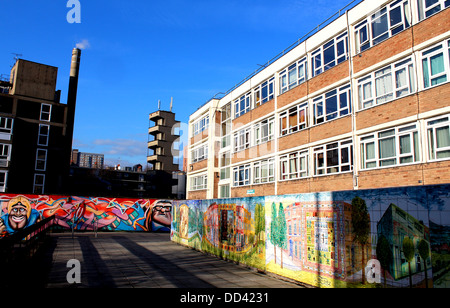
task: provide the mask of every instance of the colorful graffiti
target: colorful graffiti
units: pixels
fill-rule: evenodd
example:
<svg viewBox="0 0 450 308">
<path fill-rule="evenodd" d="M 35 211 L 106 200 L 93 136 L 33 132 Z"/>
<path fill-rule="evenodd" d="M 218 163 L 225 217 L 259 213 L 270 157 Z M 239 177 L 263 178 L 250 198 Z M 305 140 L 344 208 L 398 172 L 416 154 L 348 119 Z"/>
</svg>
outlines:
<svg viewBox="0 0 450 308">
<path fill-rule="evenodd" d="M 256 268 L 318 287 L 450 287 L 450 185 L 427 186 L 355 191 L 327 192 L 306 194 L 228 199 L 174 201 L 171 237 L 173 241 L 225 258 L 242 262 Z"/>
<path fill-rule="evenodd" d="M 42 219 L 55 215 L 55 222 L 63 228 L 86 231 L 98 230 L 109 231 L 169 231 L 171 222 L 171 201 L 167 200 L 141 199 L 95 198 L 71 196 L 21 195 L 0 195 L 0 234 L 8 234 L 24 228 Z"/>
<path fill-rule="evenodd" d="M 263 199 L 252 198 L 251 202 L 245 199 L 231 199 L 174 201 L 174 216 L 172 222 L 171 235 L 171 239 L 176 242 L 210 253 L 215 254 L 227 259 L 245 263 L 256 268 L 264 268 L 264 208 L 262 203 Z"/>
</svg>

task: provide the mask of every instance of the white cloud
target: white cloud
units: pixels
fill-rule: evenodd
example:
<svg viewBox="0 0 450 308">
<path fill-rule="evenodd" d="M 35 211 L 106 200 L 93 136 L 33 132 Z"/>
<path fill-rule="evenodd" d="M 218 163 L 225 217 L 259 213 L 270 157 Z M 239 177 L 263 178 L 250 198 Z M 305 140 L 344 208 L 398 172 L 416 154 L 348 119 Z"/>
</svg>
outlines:
<svg viewBox="0 0 450 308">
<path fill-rule="evenodd" d="M 82 50 L 90 48 L 90 43 L 87 39 L 83 39 L 82 41 L 77 43 L 76 46 L 76 48 L 78 48 Z"/>
</svg>

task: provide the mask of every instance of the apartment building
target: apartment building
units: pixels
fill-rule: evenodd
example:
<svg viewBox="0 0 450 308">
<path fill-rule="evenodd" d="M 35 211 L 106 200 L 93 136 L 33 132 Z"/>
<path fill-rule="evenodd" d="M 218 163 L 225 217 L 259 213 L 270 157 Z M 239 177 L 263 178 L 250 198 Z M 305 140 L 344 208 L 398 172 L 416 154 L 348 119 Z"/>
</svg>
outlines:
<svg viewBox="0 0 450 308">
<path fill-rule="evenodd" d="M 61 91 L 56 89 L 58 68 L 18 58 L 12 68 L 9 82 L 3 81 L 1 85 L 3 89 L 0 94 L 0 192 L 31 194 L 53 193 L 58 194 L 66 191 L 69 172 L 78 79 L 81 50 L 75 48 L 72 52 L 72 59 L 67 104 L 61 104 L 60 99 Z"/>
<path fill-rule="evenodd" d="M 387 1 L 377 0 L 364 0 L 339 13 L 322 27 L 307 35 L 277 56 L 265 66 L 228 91 L 222 97 L 211 99 L 190 116 L 187 179 L 187 199 L 194 199 L 269 195 L 438 184 L 450 183 L 450 14 L 450 1 L 404 0 Z"/>
</svg>

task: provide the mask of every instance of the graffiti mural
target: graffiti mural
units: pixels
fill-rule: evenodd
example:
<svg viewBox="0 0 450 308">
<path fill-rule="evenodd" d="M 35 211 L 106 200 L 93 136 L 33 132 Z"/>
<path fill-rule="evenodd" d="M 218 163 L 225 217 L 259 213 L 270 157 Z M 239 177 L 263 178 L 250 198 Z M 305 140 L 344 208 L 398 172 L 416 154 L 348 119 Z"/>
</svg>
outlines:
<svg viewBox="0 0 450 308">
<path fill-rule="evenodd" d="M 55 222 L 59 227 L 83 231 L 99 230 L 108 231 L 170 231 L 171 215 L 171 201 L 167 200 L 141 199 L 128 199 L 91 197 L 31 195 L 6 195 L 0 195 L 0 234 L 12 233 L 33 224 L 42 219 L 55 215 Z"/>
<path fill-rule="evenodd" d="M 305 194 L 209 200 L 196 200 L 178 201 L 174 203 L 174 217 L 172 223 L 171 240 L 222 257 L 242 262 L 256 268 L 318 287 L 409 287 L 432 288 L 450 287 L 450 184 L 370 190 L 313 193 Z"/>
<path fill-rule="evenodd" d="M 171 235 L 171 239 L 176 242 L 199 250 L 217 255 L 227 259 L 242 262 L 256 268 L 264 268 L 264 217 L 263 198 L 241 199 L 188 200 L 186 201 L 174 201 L 174 217 L 172 222 Z"/>
</svg>

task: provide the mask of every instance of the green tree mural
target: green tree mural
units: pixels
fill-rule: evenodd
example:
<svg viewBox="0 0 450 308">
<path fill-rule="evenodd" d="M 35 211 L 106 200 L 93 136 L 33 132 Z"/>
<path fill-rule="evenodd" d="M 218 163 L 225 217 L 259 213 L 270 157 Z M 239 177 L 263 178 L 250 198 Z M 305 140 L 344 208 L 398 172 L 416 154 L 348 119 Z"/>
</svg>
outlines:
<svg viewBox="0 0 450 308">
<path fill-rule="evenodd" d="M 272 204 L 271 218 L 270 233 L 270 241 L 271 243 L 274 247 L 274 261 L 276 265 L 276 248 L 278 241 L 277 222 L 277 216 L 276 205 L 274 201 Z"/>
<path fill-rule="evenodd" d="M 363 199 L 358 196 L 352 199 L 352 224 L 354 236 L 355 241 L 361 245 L 362 255 L 362 267 L 361 265 L 362 273 L 362 283 L 364 284 L 366 280 L 365 277 L 364 264 L 365 266 L 365 256 L 364 249 L 369 239 L 370 227 L 370 219 L 366 203 Z"/>
<path fill-rule="evenodd" d="M 414 245 L 412 240 L 407 236 L 405 236 L 403 240 L 402 246 L 404 255 L 408 263 L 409 275 L 410 288 L 412 288 L 412 284 L 411 265 L 412 260 L 413 262 L 414 254 Z"/>
<path fill-rule="evenodd" d="M 388 241 L 384 235 L 381 235 L 378 240 L 377 242 L 376 251 L 377 258 L 379 261 L 383 269 L 384 287 L 386 287 L 386 272 L 391 264 L 393 259 L 392 252 L 390 245 Z"/>
<path fill-rule="evenodd" d="M 425 279 L 426 288 L 428 288 L 427 266 L 427 264 L 426 263 L 430 253 L 429 244 L 426 240 L 422 239 L 421 240 L 418 245 L 418 251 L 420 256 L 423 260 L 424 263 Z"/>
<path fill-rule="evenodd" d="M 280 248 L 281 268 L 283 268 L 283 255 L 282 251 L 283 249 L 287 249 L 287 226 L 286 219 L 283 206 L 282 203 L 280 203 L 277 220 L 278 236 L 278 245 Z"/>
</svg>

